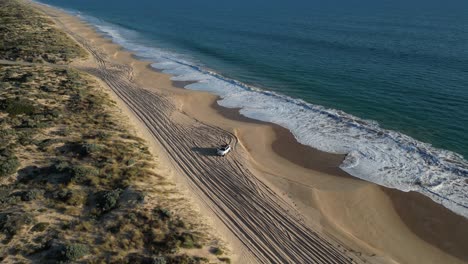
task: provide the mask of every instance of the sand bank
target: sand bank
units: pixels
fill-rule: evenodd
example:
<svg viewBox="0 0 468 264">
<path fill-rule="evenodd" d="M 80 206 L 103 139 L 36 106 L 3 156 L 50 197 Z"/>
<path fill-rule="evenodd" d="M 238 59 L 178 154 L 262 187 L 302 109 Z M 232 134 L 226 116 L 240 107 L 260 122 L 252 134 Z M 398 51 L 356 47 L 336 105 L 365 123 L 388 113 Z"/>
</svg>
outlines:
<svg viewBox="0 0 468 264">
<path fill-rule="evenodd" d="M 141 135 L 147 139 L 153 150 L 161 159 L 161 173 L 171 173 L 181 189 L 185 190 L 219 233 L 230 243 L 235 262 L 294 263 L 349 263 L 352 259 L 357 262 L 394 263 L 466 263 L 468 259 L 466 247 L 468 240 L 468 221 L 417 193 L 405 193 L 395 190 L 391 190 L 351 177 L 338 168 L 344 156 L 324 153 L 297 143 L 290 132 L 278 126 L 248 119 L 238 114 L 237 110 L 222 108 L 216 104 L 217 97 L 208 93 L 191 91 L 179 88 L 180 83 L 173 83 L 167 75 L 148 68 L 149 62 L 139 61 L 132 55 L 98 34 L 92 28 L 76 18 L 50 8 L 40 7 L 57 22 L 58 26 L 67 32 L 91 53 L 89 61 L 75 63 L 75 67 L 95 75 L 112 91 L 121 108 L 132 118 Z M 236 148 L 225 160 L 213 155 L 213 147 L 224 141 L 230 141 Z"/>
</svg>

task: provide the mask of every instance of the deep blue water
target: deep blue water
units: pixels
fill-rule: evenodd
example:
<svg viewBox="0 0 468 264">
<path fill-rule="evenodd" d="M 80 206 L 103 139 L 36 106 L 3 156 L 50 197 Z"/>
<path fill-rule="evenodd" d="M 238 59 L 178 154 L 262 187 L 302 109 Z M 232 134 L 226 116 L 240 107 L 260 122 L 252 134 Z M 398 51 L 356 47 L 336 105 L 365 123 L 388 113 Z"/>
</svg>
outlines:
<svg viewBox="0 0 468 264">
<path fill-rule="evenodd" d="M 139 33 L 132 36 L 133 41 L 149 46 L 155 46 L 178 53 L 225 76 L 255 86 L 305 100 L 311 103 L 341 110 L 359 117 L 377 121 L 382 127 L 399 131 L 440 148 L 454 151 L 468 157 L 468 1 L 425 1 L 419 0 L 397 1 L 298 1 L 247 0 L 229 1 L 199 0 L 195 1 L 127 0 L 42 0 L 42 2 L 61 7 L 76 10 Z"/>
</svg>

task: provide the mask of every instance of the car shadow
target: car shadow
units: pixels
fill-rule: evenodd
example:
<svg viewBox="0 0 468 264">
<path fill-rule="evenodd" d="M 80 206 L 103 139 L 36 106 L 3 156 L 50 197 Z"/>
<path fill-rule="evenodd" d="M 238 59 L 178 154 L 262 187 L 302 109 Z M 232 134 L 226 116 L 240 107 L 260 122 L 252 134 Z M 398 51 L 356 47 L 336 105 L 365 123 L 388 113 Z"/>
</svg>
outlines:
<svg viewBox="0 0 468 264">
<path fill-rule="evenodd" d="M 192 150 L 193 151 L 204 156 L 217 156 L 217 149 L 215 148 L 209 148 L 197 147 L 193 147 Z"/>
</svg>

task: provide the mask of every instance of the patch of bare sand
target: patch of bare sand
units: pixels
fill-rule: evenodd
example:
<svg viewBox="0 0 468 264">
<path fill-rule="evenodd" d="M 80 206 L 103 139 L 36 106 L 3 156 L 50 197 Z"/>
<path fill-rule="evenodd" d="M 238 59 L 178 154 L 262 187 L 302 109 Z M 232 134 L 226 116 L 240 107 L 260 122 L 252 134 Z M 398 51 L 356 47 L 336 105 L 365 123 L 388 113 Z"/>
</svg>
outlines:
<svg viewBox="0 0 468 264">
<path fill-rule="evenodd" d="M 468 229 L 467 220 L 456 215 L 418 194 L 390 190 L 350 177 L 338 169 L 342 156 L 323 153 L 298 144 L 290 133 L 278 127 L 258 122 L 252 122 L 231 111 L 215 106 L 216 97 L 207 93 L 190 91 L 175 88 L 169 76 L 148 69 L 148 63 L 135 60 L 131 54 L 95 33 L 92 29 L 74 18 L 51 10 L 46 10 L 64 27 L 85 39 L 108 55 L 111 60 L 127 66 L 129 70 L 121 69 L 127 79 L 165 98 L 175 108 L 169 117 L 184 125 L 193 125 L 198 120 L 207 125 L 219 127 L 234 134 L 238 140 L 236 158 L 241 158 L 246 167 L 255 177 L 257 184 L 264 184 L 285 204 L 277 207 L 291 208 L 279 212 L 289 214 L 289 210 L 300 213 L 295 219 L 325 235 L 330 240 L 338 242 L 333 245 L 341 248 L 347 253 L 372 262 L 390 263 L 394 262 L 409 263 L 466 263 L 468 258 L 465 246 L 468 239 L 466 233 Z M 185 187 L 218 231 L 230 242 L 239 262 L 252 262 L 252 256 L 262 259 L 251 252 L 245 241 L 252 238 L 236 234 L 222 214 L 228 215 L 231 222 L 243 223 L 245 215 L 232 215 L 234 208 L 222 204 L 232 200 L 248 208 L 251 196 L 241 200 L 233 196 L 226 200 L 209 201 L 208 196 L 230 194 L 212 193 L 203 188 L 201 195 L 198 189 L 206 186 L 194 184 L 192 179 L 185 178 L 184 171 L 179 169 L 181 161 L 171 157 L 170 150 L 148 127 L 144 117 L 138 116 L 134 108 L 128 106 L 130 100 L 119 105 L 131 116 L 136 118 L 132 121 L 138 125 L 138 132 L 151 142 L 152 150 L 158 153 L 166 167 L 164 173 L 173 174 L 179 185 Z M 261 245 L 274 245 L 289 242 L 285 236 Z M 262 232 L 275 227 L 267 225 L 273 223 L 254 223 Z M 77 65 L 84 69 L 87 64 Z M 172 144 L 181 143 L 173 139 Z M 174 130 L 165 133 L 178 133 Z M 205 159 L 197 156 L 198 161 Z"/>
<path fill-rule="evenodd" d="M 468 253 L 465 249 L 468 232 L 468 221 L 464 217 L 457 215 L 422 195 L 414 192 L 408 193 L 383 187 L 357 179 L 345 173 L 338 167 L 344 157 L 321 152 L 298 143 L 290 132 L 278 126 L 247 119 L 234 110 L 222 108 L 215 103 L 216 97 L 209 99 L 197 99 L 197 96 L 190 95 L 190 99 L 185 100 L 183 110 L 206 122 L 210 122 L 232 129 L 249 152 L 259 174 L 275 186 L 280 193 L 288 196 L 311 225 L 320 226 L 322 230 L 348 246 L 352 250 L 357 251 L 372 262 L 383 263 L 468 263 Z M 205 105 L 211 105 L 211 109 L 199 109 Z M 210 96 L 205 94 L 198 97 L 206 98 Z M 248 127 L 243 124 L 249 122 Z M 213 113 L 212 108 L 218 112 Z"/>
</svg>

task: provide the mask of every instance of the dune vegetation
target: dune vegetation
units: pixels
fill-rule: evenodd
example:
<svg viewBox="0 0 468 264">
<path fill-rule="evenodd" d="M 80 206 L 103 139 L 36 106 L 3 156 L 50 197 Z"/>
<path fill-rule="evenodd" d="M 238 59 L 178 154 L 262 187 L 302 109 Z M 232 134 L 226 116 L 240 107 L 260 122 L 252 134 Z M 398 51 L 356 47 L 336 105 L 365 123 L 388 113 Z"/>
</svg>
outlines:
<svg viewBox="0 0 468 264">
<path fill-rule="evenodd" d="M 0 261 L 20 263 L 40 262 L 49 263 L 63 263 L 79 261 L 85 263 L 179 263 L 230 262 L 219 248 L 217 240 L 211 236 L 196 214 L 188 208 L 186 200 L 176 191 L 174 185 L 164 177 L 156 173 L 157 163 L 142 139 L 133 135 L 116 105 L 92 77 L 67 65 L 72 59 L 84 58 L 87 53 L 65 34 L 54 28 L 52 22 L 27 6 L 16 1 L 0 0 L 0 59 L 19 62 L 15 65 L 0 63 Z M 216 252 L 208 255 L 202 252 Z"/>
<path fill-rule="evenodd" d="M 63 32 L 55 28 L 53 22 L 45 17 L 41 14 L 32 10 L 29 6 L 20 4 L 12 0 L 2 0 L 0 3 L 0 59 L 19 61 L 35 62 L 66 63 L 70 61 L 74 58 L 85 56 L 86 53 L 72 40 Z"/>
</svg>

